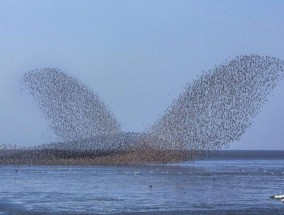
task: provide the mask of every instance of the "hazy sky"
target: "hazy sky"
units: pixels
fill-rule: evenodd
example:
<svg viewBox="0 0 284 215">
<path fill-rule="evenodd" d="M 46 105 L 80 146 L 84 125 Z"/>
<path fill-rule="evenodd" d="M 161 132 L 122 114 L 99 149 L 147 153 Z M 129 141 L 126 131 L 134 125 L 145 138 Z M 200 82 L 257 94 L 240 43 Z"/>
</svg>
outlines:
<svg viewBox="0 0 284 215">
<path fill-rule="evenodd" d="M 252 53 L 271 56 L 284 59 L 284 1 L 247 1 L 218 1 L 140 0 L 86 1 L 56 0 L 52 1 L 2 0 L 0 5 L 0 142 L 23 145 L 33 145 L 51 141 L 56 139 L 31 97 L 25 91 L 21 92 L 20 81 L 24 73 L 35 68 L 54 67 L 59 68 L 87 83 L 109 107 L 121 123 L 124 131 L 142 131 L 153 123 L 156 119 L 178 95 L 186 84 L 197 78 L 200 73 L 239 55 Z M 232 149 L 284 149 L 284 81 L 275 91 L 252 126 L 240 141 L 231 145 Z"/>
</svg>

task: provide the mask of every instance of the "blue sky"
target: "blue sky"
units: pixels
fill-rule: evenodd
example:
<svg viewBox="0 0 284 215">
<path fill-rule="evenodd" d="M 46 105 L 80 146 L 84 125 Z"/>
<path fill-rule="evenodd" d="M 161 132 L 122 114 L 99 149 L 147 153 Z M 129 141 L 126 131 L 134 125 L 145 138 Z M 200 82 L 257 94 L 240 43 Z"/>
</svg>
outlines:
<svg viewBox="0 0 284 215">
<path fill-rule="evenodd" d="M 35 68 L 57 67 L 87 83 L 109 107 L 121 123 L 124 131 L 141 131 L 150 126 L 180 92 L 186 84 L 197 78 L 200 73 L 239 55 L 252 53 L 271 56 L 284 59 L 284 1 L 210 1 L 124 0 L 78 1 L 66 0 L 42 1 L 22 0 L 16 1 L 8 0 L 0 2 L 0 143 L 9 143 L 21 145 L 33 145 L 56 140 L 46 121 L 30 96 L 21 90 L 20 80 L 24 73 Z M 251 127 L 239 142 L 231 144 L 232 149 L 284 149 L 284 85 L 283 80 Z"/>
</svg>

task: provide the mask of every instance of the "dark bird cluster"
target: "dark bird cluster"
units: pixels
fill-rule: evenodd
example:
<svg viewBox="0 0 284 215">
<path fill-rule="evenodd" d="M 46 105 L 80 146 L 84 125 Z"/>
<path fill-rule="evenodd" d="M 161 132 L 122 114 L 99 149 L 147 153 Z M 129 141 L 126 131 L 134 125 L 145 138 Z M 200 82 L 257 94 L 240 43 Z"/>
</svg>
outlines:
<svg viewBox="0 0 284 215">
<path fill-rule="evenodd" d="M 161 139 L 165 139 L 171 142 L 171 149 L 179 148 L 200 151 L 213 150 L 220 149 L 226 146 L 231 142 L 239 140 L 241 136 L 252 123 L 254 117 L 259 113 L 261 108 L 266 101 L 268 96 L 276 86 L 277 82 L 283 78 L 284 62 L 276 58 L 265 56 L 248 55 L 238 57 L 223 65 L 218 66 L 204 74 L 185 89 L 180 95 L 150 129 L 150 132 Z M 156 143 L 158 148 L 164 148 L 164 145 Z"/>
<path fill-rule="evenodd" d="M 81 82 L 74 78 L 69 76 L 57 69 L 43 69 L 41 70 L 36 70 L 26 73 L 23 79 L 25 84 L 28 88 L 35 99 L 39 107 L 50 124 L 56 135 L 64 140 L 71 140 L 92 137 L 96 135 L 111 134 L 120 132 L 120 125 L 106 106 L 93 91 Z"/>
<path fill-rule="evenodd" d="M 0 163 L 14 163 L 65 164 L 119 164 L 165 162 L 174 162 L 187 160 L 202 156 L 208 151 L 217 150 L 227 146 L 231 142 L 239 140 L 242 135 L 251 124 L 277 83 L 283 78 L 284 70 L 284 61 L 268 56 L 247 55 L 238 57 L 205 73 L 191 84 L 187 86 L 177 99 L 173 102 L 161 117 L 144 133 L 129 133 L 121 132 L 119 123 L 105 105 L 94 92 L 81 82 L 57 69 L 45 69 L 32 71 L 24 75 L 24 83 L 31 93 L 54 131 L 65 142 L 47 144 L 23 150 L 18 149 L 14 153 L 12 149 L 5 153 L 0 153 Z"/>
</svg>

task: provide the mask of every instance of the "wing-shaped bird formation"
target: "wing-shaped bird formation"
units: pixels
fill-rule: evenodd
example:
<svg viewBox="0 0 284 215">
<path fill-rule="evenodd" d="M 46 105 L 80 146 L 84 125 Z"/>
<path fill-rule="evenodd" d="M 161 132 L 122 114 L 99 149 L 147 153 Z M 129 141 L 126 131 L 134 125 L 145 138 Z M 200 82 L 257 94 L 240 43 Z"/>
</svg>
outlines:
<svg viewBox="0 0 284 215">
<path fill-rule="evenodd" d="M 279 80 L 283 79 L 284 69 L 284 62 L 278 59 L 266 56 L 249 55 L 238 57 L 205 73 L 186 88 L 157 121 L 145 132 L 140 134 L 121 132 L 119 124 L 103 102 L 88 88 L 84 84 L 56 69 L 49 69 L 37 70 L 27 73 L 24 77 L 24 82 L 36 100 L 45 117 L 49 120 L 51 127 L 58 136 L 66 142 L 46 144 L 31 149 L 27 151 L 10 152 L 0 156 L 0 162 L 52 164 L 56 163 L 69 164 L 102 164 L 162 162 L 174 162 L 192 159 L 203 155 L 205 151 L 221 149 L 233 141 L 237 141 L 251 124 Z"/>
<path fill-rule="evenodd" d="M 97 135 L 113 134 L 120 132 L 120 126 L 118 122 L 114 117 L 107 107 L 91 89 L 76 79 L 67 75 L 58 69 L 47 69 L 35 70 L 25 74 L 24 79 L 24 83 L 28 88 L 35 99 L 39 107 L 49 122 L 51 127 L 58 136 L 64 140 L 74 140 L 83 139 Z"/>
<path fill-rule="evenodd" d="M 270 57 L 264 57 L 253 55 L 241 56 L 234 59 L 223 65 L 218 66 L 204 74 L 185 89 L 166 111 L 164 115 L 158 119 L 154 125 L 150 128 L 150 133 L 162 139 L 168 140 L 171 144 L 167 146 L 171 149 L 210 150 L 220 149 L 233 141 L 239 140 L 241 136 L 251 124 L 254 118 L 260 110 L 272 90 L 283 76 L 284 68 L 284 62 L 278 59 Z M 158 148 L 164 148 L 162 144 L 156 143 Z"/>
</svg>

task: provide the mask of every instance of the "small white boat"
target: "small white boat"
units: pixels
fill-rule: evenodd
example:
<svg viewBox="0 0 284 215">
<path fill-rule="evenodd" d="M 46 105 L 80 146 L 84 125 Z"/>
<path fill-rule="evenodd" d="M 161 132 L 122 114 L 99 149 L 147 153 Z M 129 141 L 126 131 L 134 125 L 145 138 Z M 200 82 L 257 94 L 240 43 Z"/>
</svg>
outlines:
<svg viewBox="0 0 284 215">
<path fill-rule="evenodd" d="M 284 201 L 284 195 L 275 195 L 271 196 L 271 198 L 277 199 L 281 199 L 279 200 Z"/>
</svg>

